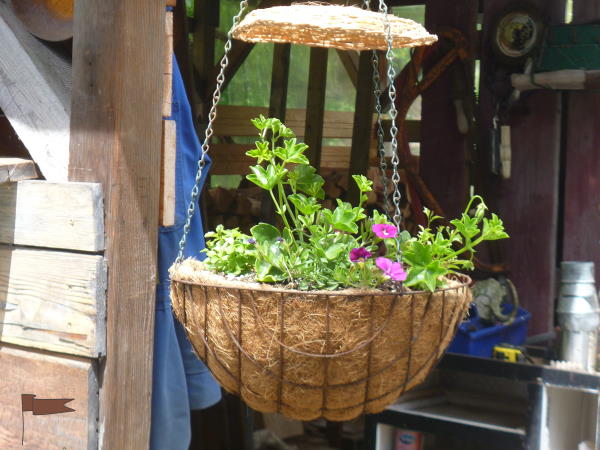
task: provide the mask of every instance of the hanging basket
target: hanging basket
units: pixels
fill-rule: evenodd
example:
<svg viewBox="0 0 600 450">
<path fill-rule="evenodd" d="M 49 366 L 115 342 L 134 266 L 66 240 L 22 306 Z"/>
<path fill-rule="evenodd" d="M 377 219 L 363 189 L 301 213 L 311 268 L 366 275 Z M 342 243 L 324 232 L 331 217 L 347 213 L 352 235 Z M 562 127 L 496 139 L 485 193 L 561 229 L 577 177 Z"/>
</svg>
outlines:
<svg viewBox="0 0 600 450">
<path fill-rule="evenodd" d="M 267 42 L 286 43 L 360 51 L 371 49 L 387 50 L 388 44 L 382 13 L 367 10 L 352 6 L 331 5 L 306 3 L 258 9 L 251 12 L 231 31 L 234 38 L 250 42 Z M 411 47 L 434 44 L 437 40 L 437 36 L 430 34 L 417 22 L 387 14 L 387 20 L 390 26 L 392 48 Z"/>
<path fill-rule="evenodd" d="M 202 263 L 189 259 L 171 268 L 171 293 L 174 312 L 187 331 L 188 336 L 199 356 L 226 390 L 240 396 L 250 407 L 263 412 L 278 412 L 299 420 L 311 420 L 319 417 L 339 421 L 352 419 L 363 413 L 375 413 L 382 410 L 404 392 L 423 381 L 448 346 L 471 301 L 468 277 L 461 275 L 450 279 L 448 288 L 432 292 L 414 292 L 394 293 L 372 290 L 317 291 L 312 292 L 279 289 L 272 286 L 229 279 L 204 270 Z"/>
</svg>

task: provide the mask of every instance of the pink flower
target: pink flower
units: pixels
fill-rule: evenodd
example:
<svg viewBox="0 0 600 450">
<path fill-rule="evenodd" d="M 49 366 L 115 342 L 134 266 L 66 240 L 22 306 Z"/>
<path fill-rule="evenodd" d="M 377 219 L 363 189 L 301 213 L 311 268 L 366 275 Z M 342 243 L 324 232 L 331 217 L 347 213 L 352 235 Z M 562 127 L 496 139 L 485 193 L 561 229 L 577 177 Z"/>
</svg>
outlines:
<svg viewBox="0 0 600 450">
<path fill-rule="evenodd" d="M 397 230 L 395 226 L 387 224 L 372 224 L 372 230 L 376 236 L 382 239 L 390 238 L 394 238 L 397 234 Z"/>
<path fill-rule="evenodd" d="M 355 248 L 350 251 L 349 254 L 349 258 L 351 262 L 356 262 L 363 261 L 371 257 L 372 255 L 370 252 L 363 247 L 358 247 L 360 248 Z"/>
<path fill-rule="evenodd" d="M 377 267 L 383 271 L 383 273 L 395 281 L 402 281 L 406 280 L 407 274 L 404 270 L 401 263 L 395 262 L 387 258 L 383 257 L 376 258 L 376 263 Z"/>
</svg>

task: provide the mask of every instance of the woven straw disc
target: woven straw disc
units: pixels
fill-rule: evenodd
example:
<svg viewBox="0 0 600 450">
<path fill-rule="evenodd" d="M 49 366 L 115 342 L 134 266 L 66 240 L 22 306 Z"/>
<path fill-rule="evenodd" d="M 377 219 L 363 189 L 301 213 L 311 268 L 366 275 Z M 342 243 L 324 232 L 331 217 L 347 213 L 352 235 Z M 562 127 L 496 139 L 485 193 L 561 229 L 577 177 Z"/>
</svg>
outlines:
<svg viewBox="0 0 600 450">
<path fill-rule="evenodd" d="M 254 10 L 243 19 L 233 31 L 234 38 L 250 42 L 266 42 L 291 43 L 311 46 L 326 47 L 348 50 L 388 49 L 382 14 L 352 6 L 313 4 L 295 4 L 288 6 L 280 6 Z M 419 24 L 409 19 L 401 18 L 388 14 L 394 48 L 423 46 L 432 44 L 437 41 L 437 36 L 430 34 Z"/>
</svg>

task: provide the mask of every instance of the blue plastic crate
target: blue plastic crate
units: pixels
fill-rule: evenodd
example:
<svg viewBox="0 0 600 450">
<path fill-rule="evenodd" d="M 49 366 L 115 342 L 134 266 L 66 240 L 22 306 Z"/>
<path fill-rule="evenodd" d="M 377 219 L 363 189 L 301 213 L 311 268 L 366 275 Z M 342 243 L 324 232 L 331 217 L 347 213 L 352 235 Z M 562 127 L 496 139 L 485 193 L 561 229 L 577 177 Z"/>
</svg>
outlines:
<svg viewBox="0 0 600 450">
<path fill-rule="evenodd" d="M 446 352 L 466 354 L 474 356 L 487 357 L 491 357 L 493 352 L 493 347 L 501 343 L 506 343 L 518 346 L 523 344 L 527 336 L 528 323 L 531 317 L 529 312 L 519 307 L 515 320 L 509 325 L 505 325 L 501 324 L 492 326 L 486 326 L 476 314 L 476 310 L 474 306 L 471 309 L 471 319 L 460 324 L 456 335 Z M 504 305 L 503 310 L 505 314 L 511 312 L 514 306 L 510 305 Z"/>
</svg>

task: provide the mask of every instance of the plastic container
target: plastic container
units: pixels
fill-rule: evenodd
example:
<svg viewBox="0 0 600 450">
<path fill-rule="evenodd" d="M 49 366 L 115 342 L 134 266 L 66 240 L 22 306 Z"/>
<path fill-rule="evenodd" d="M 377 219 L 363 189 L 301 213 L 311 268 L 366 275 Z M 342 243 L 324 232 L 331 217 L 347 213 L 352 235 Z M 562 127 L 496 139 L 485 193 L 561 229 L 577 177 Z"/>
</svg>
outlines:
<svg viewBox="0 0 600 450">
<path fill-rule="evenodd" d="M 474 356 L 487 357 L 491 357 L 493 353 L 493 347 L 501 343 L 505 343 L 518 346 L 523 344 L 527 336 L 528 323 L 531 317 L 530 313 L 520 307 L 514 321 L 508 325 L 499 324 L 491 326 L 483 323 L 477 315 L 475 307 L 471 307 L 471 319 L 460 324 L 456 335 L 446 352 L 466 354 Z M 503 305 L 503 313 L 509 313 L 513 310 L 513 305 Z"/>
</svg>

